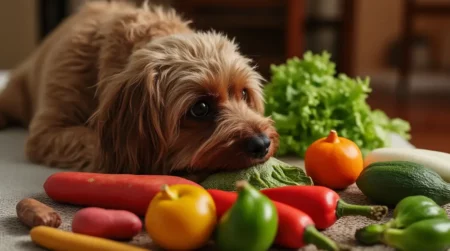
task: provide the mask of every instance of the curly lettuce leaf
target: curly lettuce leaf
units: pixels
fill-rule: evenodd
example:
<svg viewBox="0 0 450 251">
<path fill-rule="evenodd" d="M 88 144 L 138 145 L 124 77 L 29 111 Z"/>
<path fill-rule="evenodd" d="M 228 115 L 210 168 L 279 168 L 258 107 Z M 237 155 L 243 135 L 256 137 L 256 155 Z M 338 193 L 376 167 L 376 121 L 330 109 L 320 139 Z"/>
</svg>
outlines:
<svg viewBox="0 0 450 251">
<path fill-rule="evenodd" d="M 361 149 L 364 154 L 376 148 L 390 146 L 390 133 L 396 133 L 406 139 L 410 138 L 409 132 L 410 126 L 408 122 L 397 118 L 391 119 L 387 117 L 385 113 L 379 110 L 372 110 L 366 102 L 368 95 L 371 91 L 368 78 L 351 78 L 343 74 L 336 74 L 335 65 L 330 59 L 330 53 L 314 54 L 307 51 L 302 59 L 296 58 L 289 59 L 285 64 L 271 66 L 272 77 L 270 83 L 265 87 L 266 107 L 266 115 L 271 116 L 280 135 L 280 146 L 277 156 L 292 155 L 303 157 L 308 146 L 316 140 L 327 135 L 331 129 L 337 130 L 338 134 L 355 142 Z"/>
<path fill-rule="evenodd" d="M 236 191 L 236 182 L 240 180 L 246 180 L 258 190 L 269 188 L 291 185 L 313 185 L 312 179 L 308 176 L 305 173 L 300 167 L 296 167 L 283 162 L 275 158 L 271 158 L 263 163 L 244 169 L 229 171 L 223 171 L 211 175 L 199 185 L 203 186 L 206 189 L 216 189 L 228 191 Z"/>
</svg>

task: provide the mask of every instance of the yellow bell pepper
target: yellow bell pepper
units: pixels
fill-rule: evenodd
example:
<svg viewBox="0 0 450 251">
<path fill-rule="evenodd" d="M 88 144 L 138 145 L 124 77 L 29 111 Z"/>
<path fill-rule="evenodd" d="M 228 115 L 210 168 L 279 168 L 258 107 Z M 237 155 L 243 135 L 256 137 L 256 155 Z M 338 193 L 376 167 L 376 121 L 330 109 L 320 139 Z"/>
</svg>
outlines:
<svg viewBox="0 0 450 251">
<path fill-rule="evenodd" d="M 146 229 L 150 237 L 156 244 L 165 249 L 172 250 L 190 250 L 199 248 L 207 244 L 215 228 L 217 222 L 216 209 L 214 201 L 208 192 L 203 188 L 198 186 L 182 184 L 170 185 L 172 186 L 164 185 L 161 190 L 152 200 L 147 211 L 145 218 L 145 223 Z"/>
</svg>

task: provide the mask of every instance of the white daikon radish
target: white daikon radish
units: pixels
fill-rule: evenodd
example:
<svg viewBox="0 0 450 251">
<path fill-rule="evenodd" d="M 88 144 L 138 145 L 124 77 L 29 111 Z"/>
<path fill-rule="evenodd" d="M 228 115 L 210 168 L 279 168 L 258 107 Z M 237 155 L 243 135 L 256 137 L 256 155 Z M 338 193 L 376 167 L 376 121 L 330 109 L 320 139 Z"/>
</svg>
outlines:
<svg viewBox="0 0 450 251">
<path fill-rule="evenodd" d="M 394 148 L 380 148 L 372 151 L 364 157 L 364 167 L 366 167 L 372 163 L 376 162 L 389 161 L 408 161 L 417 163 L 421 164 L 427 168 L 432 169 L 442 177 L 445 181 L 450 182 L 450 154 L 442 152 L 423 149 Z"/>
<path fill-rule="evenodd" d="M 448 153 L 436 151 L 429 150 L 423 149 L 415 149 L 416 151 L 421 152 L 426 154 L 435 155 L 435 156 L 443 158 L 447 160 L 448 161 L 450 161 L 450 154 Z"/>
</svg>

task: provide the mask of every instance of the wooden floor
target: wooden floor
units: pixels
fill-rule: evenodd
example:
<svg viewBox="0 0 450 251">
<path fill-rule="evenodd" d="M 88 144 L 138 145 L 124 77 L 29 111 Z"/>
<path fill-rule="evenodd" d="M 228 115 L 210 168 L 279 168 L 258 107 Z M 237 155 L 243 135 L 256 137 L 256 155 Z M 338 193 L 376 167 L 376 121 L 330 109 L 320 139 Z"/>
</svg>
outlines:
<svg viewBox="0 0 450 251">
<path fill-rule="evenodd" d="M 411 126 L 411 133 L 412 137 L 410 142 L 419 148 L 422 148 L 450 153 L 450 94 L 442 95 L 435 94 L 423 95 L 417 95 L 410 97 L 407 102 L 398 104 L 392 94 L 388 94 L 381 92 L 374 91 L 368 98 L 368 102 L 373 109 L 377 108 L 383 110 L 389 117 L 399 117 L 410 122 Z"/>
</svg>

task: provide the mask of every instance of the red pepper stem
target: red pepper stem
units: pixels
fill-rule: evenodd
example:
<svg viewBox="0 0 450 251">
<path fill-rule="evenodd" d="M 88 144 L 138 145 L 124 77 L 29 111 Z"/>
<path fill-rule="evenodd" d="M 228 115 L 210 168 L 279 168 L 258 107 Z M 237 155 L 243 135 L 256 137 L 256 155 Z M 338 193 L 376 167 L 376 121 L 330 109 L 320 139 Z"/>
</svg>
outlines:
<svg viewBox="0 0 450 251">
<path fill-rule="evenodd" d="M 315 228 L 314 225 L 311 225 L 306 227 L 304 232 L 303 239 L 304 243 L 308 244 L 312 244 L 316 246 L 319 250 L 325 250 L 334 251 L 341 250 L 337 243 L 336 243 L 332 240 L 326 236 L 324 235 Z"/>
<path fill-rule="evenodd" d="M 336 214 L 337 218 L 340 218 L 344 216 L 364 216 L 371 219 L 376 220 L 381 220 L 388 212 L 388 208 L 385 206 L 374 206 L 356 205 L 347 203 L 342 200 L 339 200 L 336 209 Z"/>
</svg>

